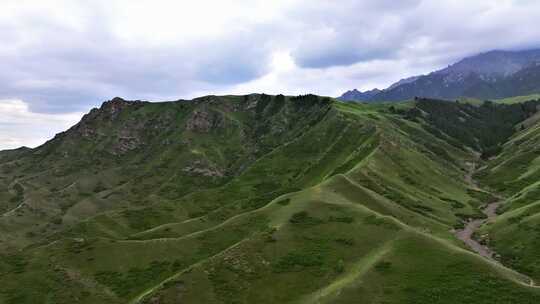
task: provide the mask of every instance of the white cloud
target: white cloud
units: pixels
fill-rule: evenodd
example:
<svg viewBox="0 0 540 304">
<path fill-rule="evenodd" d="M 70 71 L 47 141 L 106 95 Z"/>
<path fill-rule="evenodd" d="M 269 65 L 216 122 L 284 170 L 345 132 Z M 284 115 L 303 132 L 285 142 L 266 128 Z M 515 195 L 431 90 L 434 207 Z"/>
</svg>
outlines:
<svg viewBox="0 0 540 304">
<path fill-rule="evenodd" d="M 0 100 L 0 150 L 17 148 L 22 146 L 35 147 L 42 144 L 47 140 L 51 138 L 57 133 L 65 130 L 76 123 L 81 117 L 83 113 L 53 114 L 44 114 L 31 112 L 27 104 L 20 100 Z"/>
<path fill-rule="evenodd" d="M 536 12 L 540 10 L 540 3 L 533 1 L 448 0 L 436 1 L 407 0 L 397 2 L 389 0 L 356 1 L 252 0 L 180 0 L 97 0 L 93 1 L 51 0 L 33 1 L 5 0 L 0 3 L 0 37 L 11 42 L 0 45 L 0 59 L 5 66 L 0 72 L 0 98 L 17 98 L 27 101 L 33 111 L 46 112 L 81 111 L 117 95 L 133 99 L 172 99 L 244 89 L 275 92 L 282 89 L 293 89 L 282 93 L 310 91 L 327 95 L 339 94 L 342 88 L 377 86 L 384 87 L 400 78 L 442 67 L 463 56 L 497 48 L 521 48 L 535 46 L 540 39 L 540 32 L 536 31 Z M 286 72 L 276 69 L 274 55 L 280 53 L 289 55 L 295 66 Z"/>
</svg>

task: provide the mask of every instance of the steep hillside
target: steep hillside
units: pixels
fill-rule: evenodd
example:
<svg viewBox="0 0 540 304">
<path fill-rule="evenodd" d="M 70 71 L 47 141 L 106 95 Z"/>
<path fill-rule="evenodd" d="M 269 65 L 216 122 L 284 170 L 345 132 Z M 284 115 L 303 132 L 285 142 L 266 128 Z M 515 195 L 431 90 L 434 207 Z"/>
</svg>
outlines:
<svg viewBox="0 0 540 304">
<path fill-rule="evenodd" d="M 161 202 L 172 202 L 192 192 L 224 185 L 245 170 L 261 156 L 305 132 L 325 116 L 330 109 L 329 100 L 316 103 L 305 102 L 301 97 L 295 104 L 286 102 L 284 96 L 253 95 L 244 97 L 207 97 L 188 102 L 158 103 L 129 102 L 117 98 L 103 104 L 99 110 L 95 109 L 85 116 L 80 123 L 37 149 L 24 151 L 16 157 L 7 157 L 0 165 L 4 178 L 10 182 L 4 189 L 11 194 L 8 204 L 0 206 L 8 214 L 26 214 L 22 217 L 14 216 L 0 222 L 0 227 L 17 233 L 17 238 L 12 241 L 3 239 L 11 246 L 25 245 L 96 214 L 113 209 L 146 207 Z M 200 205 L 181 211 L 180 215 L 204 213 L 214 207 Z M 32 216 L 37 224 L 29 226 L 25 221 Z M 171 213 L 163 211 L 163 216 L 174 217 Z M 272 189 L 271 185 L 260 185 L 259 187 Z"/>
<path fill-rule="evenodd" d="M 540 62 L 540 49 L 531 49 L 533 50 L 513 51 L 505 51 L 499 50 L 491 51 L 465 58 L 458 62 L 446 68 L 434 73 L 439 74 L 458 76 L 471 73 L 476 73 L 491 78 L 510 76 L 535 63 Z"/>
<path fill-rule="evenodd" d="M 535 64 L 527 66 L 512 74 L 504 76 L 488 76 L 475 72 L 471 72 L 457 75 L 437 72 L 424 76 L 419 77 L 416 81 L 401 85 L 389 90 L 385 90 L 370 99 L 371 100 L 386 101 L 397 101 L 410 99 L 418 96 L 431 98 L 452 99 L 456 99 L 462 97 L 469 97 L 483 99 L 495 99 L 540 93 L 539 79 L 540 75 L 540 66 Z"/>
<path fill-rule="evenodd" d="M 77 125 L 38 148 L 0 152 L 0 256 L 0 273 L 3 279 L 0 289 L 0 303 L 179 303 L 435 303 L 537 303 L 540 299 L 540 291 L 530 287 L 522 275 L 472 253 L 454 235 L 454 229 L 460 229 L 468 218 L 482 218 L 481 208 L 492 196 L 476 187 L 469 176 L 476 165 L 492 164 L 485 152 L 504 144 L 524 124 L 534 124 L 537 103 L 501 105 L 487 103 L 481 106 L 422 99 L 392 106 L 348 104 L 312 95 L 294 97 L 259 95 L 210 97 L 186 101 L 151 103 L 116 98 L 91 111 Z"/>
<path fill-rule="evenodd" d="M 540 100 L 532 100 L 517 104 L 497 104 L 490 102 L 484 102 L 478 105 L 457 102 L 453 103 L 445 101 L 418 98 L 416 102 L 416 107 L 406 112 L 405 116 L 410 119 L 424 118 L 429 124 L 428 130 L 435 135 L 444 138 L 450 136 L 452 144 L 463 149 L 467 147 L 481 153 L 481 158 L 486 159 L 501 152 L 502 145 L 515 133 L 516 125 L 535 115 L 540 104 Z"/>
<path fill-rule="evenodd" d="M 503 214 L 492 224 L 485 226 L 481 233 L 481 237 L 501 255 L 501 261 L 531 276 L 536 280 L 540 280 L 540 268 L 538 264 L 538 258 L 540 254 L 540 241 L 538 232 L 540 225 L 539 217 L 540 191 L 540 150 L 537 145 L 540 137 L 540 116 L 536 114 L 517 126 L 518 132 L 504 146 L 502 153 L 490 162 L 479 174 L 480 180 L 488 186 L 498 191 L 504 195 L 503 203 L 498 211 Z"/>
</svg>

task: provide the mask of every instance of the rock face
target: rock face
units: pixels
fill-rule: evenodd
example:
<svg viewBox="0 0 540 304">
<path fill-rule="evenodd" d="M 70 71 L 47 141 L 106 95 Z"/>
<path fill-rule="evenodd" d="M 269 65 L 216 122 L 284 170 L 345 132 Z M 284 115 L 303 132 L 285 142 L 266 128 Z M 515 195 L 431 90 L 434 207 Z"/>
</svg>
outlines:
<svg viewBox="0 0 540 304">
<path fill-rule="evenodd" d="M 144 160 L 157 150 L 170 149 L 176 151 L 160 160 L 160 168 L 169 164 L 165 161 L 178 153 L 190 153 L 186 158 L 207 157 L 204 153 L 198 153 L 219 142 L 224 146 L 231 142 L 230 150 L 236 150 L 239 146 L 244 154 L 230 156 L 230 151 L 220 151 L 221 162 L 210 162 L 217 165 L 174 164 L 180 168 L 191 167 L 183 171 L 187 174 L 209 177 L 227 176 L 230 171 L 239 170 L 244 162 L 250 163 L 256 155 L 265 152 L 276 144 L 276 137 L 288 142 L 290 138 L 281 138 L 303 120 L 316 119 L 321 107 L 329 108 L 327 99 L 311 96 L 287 97 L 280 95 L 274 97 L 264 94 L 253 94 L 244 96 L 205 96 L 188 101 L 184 100 L 155 103 L 136 101 L 128 101 L 118 97 L 105 102 L 98 108 L 93 109 L 83 117 L 81 121 L 67 131 L 59 134 L 47 144 L 45 149 L 38 149 L 35 153 L 46 154 L 68 160 L 72 158 L 89 161 L 100 155 L 109 155 L 113 159 L 136 157 Z M 233 159 L 228 167 L 223 165 L 223 159 Z M 200 138 L 213 138 L 212 144 Z"/>
<path fill-rule="evenodd" d="M 138 101 L 131 101 L 129 102 L 119 97 L 116 97 L 111 100 L 104 103 L 102 105 L 100 109 L 102 113 L 106 115 L 111 120 L 115 120 L 123 109 L 128 108 L 126 107 L 142 104 L 142 102 Z"/>
<path fill-rule="evenodd" d="M 130 111 L 135 111 L 144 106 L 148 102 L 136 101 L 127 101 L 118 97 L 116 97 L 111 100 L 104 102 L 101 107 L 92 109 L 88 114 L 84 115 L 81 121 L 67 131 L 57 134 L 51 142 L 60 145 L 69 146 L 79 142 L 80 137 L 90 144 L 98 144 L 100 150 L 102 149 L 113 155 L 121 155 L 136 149 L 144 144 L 143 133 L 147 127 L 146 124 L 151 122 L 140 121 L 130 115 L 125 118 L 121 118 L 123 112 Z M 70 155 L 69 148 L 64 148 L 63 154 Z"/>
<path fill-rule="evenodd" d="M 186 124 L 186 130 L 190 131 L 203 133 L 207 133 L 214 129 L 223 127 L 224 120 L 223 115 L 217 112 L 212 111 L 205 107 L 195 110 L 187 121 Z"/>
<path fill-rule="evenodd" d="M 96 124 L 111 123 L 118 119 L 120 113 L 129 107 L 133 107 L 137 108 L 145 104 L 141 101 L 127 101 L 118 97 L 116 97 L 111 100 L 104 102 L 99 109 L 97 108 L 92 109 L 88 114 L 84 115 L 80 122 L 71 129 L 75 131 L 81 136 L 85 138 L 95 138 L 98 133 L 96 129 Z"/>
<path fill-rule="evenodd" d="M 117 140 L 110 152 L 115 155 L 120 154 L 124 154 L 128 152 L 136 149 L 142 144 L 142 140 L 138 136 L 129 134 L 125 134 L 125 135 L 120 134 L 120 135 Z"/>
<path fill-rule="evenodd" d="M 212 164 L 207 162 L 208 161 L 196 160 L 198 161 L 194 161 L 191 165 L 189 165 L 182 169 L 182 171 L 187 173 L 190 175 L 200 175 L 208 177 L 223 177 L 224 173 L 216 166 Z"/>
</svg>

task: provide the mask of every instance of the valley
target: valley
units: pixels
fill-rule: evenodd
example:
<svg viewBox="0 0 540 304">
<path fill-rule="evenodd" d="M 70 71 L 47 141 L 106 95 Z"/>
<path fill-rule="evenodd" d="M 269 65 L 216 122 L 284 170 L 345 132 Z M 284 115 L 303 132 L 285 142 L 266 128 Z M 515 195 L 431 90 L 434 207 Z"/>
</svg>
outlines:
<svg viewBox="0 0 540 304">
<path fill-rule="evenodd" d="M 422 0 L 282 1 L 227 0 L 223 1 L 79 0 L 0 0 L 0 80 L 0 304 L 540 304 L 540 33 L 537 26 L 540 1 L 426 1 Z"/>
</svg>

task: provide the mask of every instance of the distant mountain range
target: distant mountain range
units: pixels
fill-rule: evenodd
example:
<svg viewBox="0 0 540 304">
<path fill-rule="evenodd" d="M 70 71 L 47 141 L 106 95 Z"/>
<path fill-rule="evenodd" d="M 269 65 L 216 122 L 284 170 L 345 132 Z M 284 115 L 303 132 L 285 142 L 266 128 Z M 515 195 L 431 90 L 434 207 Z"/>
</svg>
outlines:
<svg viewBox="0 0 540 304">
<path fill-rule="evenodd" d="M 540 93 L 540 49 L 520 51 L 492 51 L 466 58 L 446 68 L 424 75 L 403 79 L 383 90 L 376 89 L 365 92 L 356 90 L 348 91 L 338 98 L 342 100 L 372 102 L 385 101 L 398 101 L 410 99 L 417 97 L 452 99 L 463 97 L 470 97 L 482 99 L 492 99 Z"/>
</svg>

